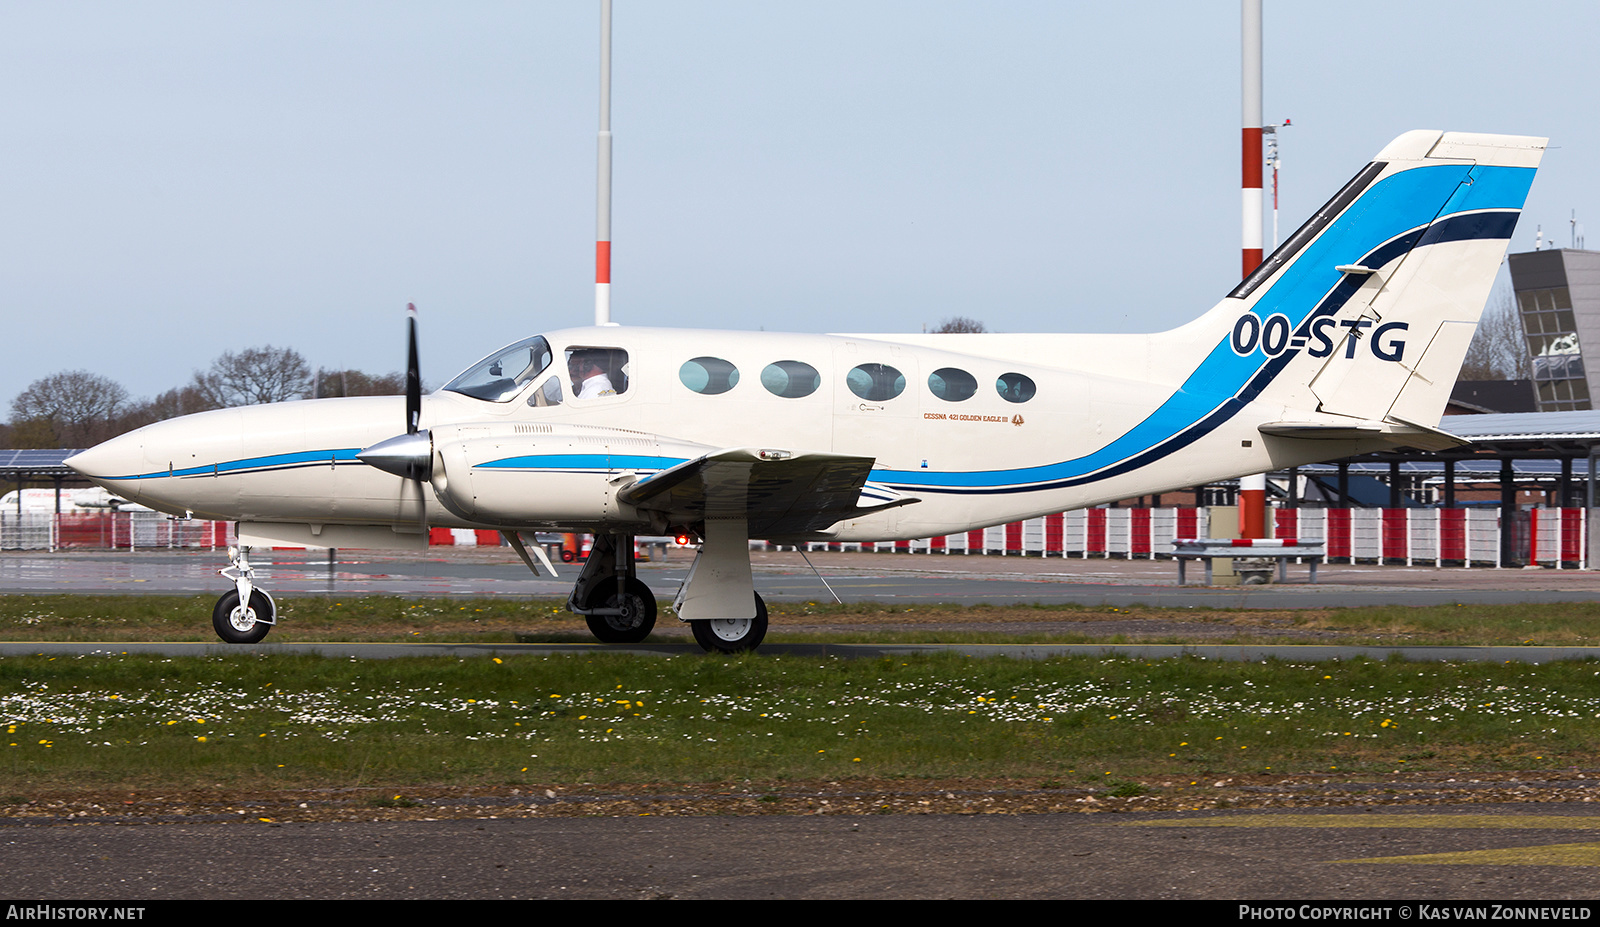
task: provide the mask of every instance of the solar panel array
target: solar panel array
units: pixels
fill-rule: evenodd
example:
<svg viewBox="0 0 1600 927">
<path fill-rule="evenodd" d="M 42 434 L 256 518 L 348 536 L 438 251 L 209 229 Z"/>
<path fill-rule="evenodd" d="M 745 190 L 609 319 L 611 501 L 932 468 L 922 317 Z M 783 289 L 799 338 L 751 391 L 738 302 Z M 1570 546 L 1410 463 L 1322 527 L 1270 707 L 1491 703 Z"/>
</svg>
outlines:
<svg viewBox="0 0 1600 927">
<path fill-rule="evenodd" d="M 0 474 L 8 478 L 37 475 L 50 476 L 60 475 L 76 477 L 77 473 L 63 463 L 65 459 L 80 452 L 81 449 L 0 449 Z"/>
</svg>

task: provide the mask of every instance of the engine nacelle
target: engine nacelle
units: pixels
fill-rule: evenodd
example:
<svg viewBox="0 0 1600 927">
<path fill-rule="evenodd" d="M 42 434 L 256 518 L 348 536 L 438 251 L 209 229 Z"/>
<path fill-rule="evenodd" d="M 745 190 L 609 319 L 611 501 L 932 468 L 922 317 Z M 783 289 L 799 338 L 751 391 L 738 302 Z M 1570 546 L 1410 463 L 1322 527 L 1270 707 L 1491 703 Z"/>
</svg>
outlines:
<svg viewBox="0 0 1600 927">
<path fill-rule="evenodd" d="M 454 514 L 471 522 L 507 527 L 577 528 L 628 525 L 647 526 L 650 518 L 617 501 L 616 494 L 639 478 L 707 454 L 716 448 L 623 429 L 581 425 L 496 423 L 444 426 L 431 429 L 434 459 L 430 483 L 440 504 Z"/>
</svg>

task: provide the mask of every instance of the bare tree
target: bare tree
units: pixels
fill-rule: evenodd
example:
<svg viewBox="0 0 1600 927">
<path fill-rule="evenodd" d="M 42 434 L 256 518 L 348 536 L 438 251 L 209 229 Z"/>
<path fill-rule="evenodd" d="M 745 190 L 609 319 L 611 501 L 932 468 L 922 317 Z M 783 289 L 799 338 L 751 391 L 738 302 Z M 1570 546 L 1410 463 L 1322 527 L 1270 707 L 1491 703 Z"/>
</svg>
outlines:
<svg viewBox="0 0 1600 927">
<path fill-rule="evenodd" d="M 987 331 L 986 326 L 980 321 L 961 316 L 944 319 L 939 326 L 933 330 L 933 333 L 983 333 Z"/>
<path fill-rule="evenodd" d="M 396 372 L 380 375 L 375 375 L 352 369 L 344 370 L 331 370 L 319 367 L 315 380 L 315 398 L 359 396 L 402 395 L 405 391 L 405 377 L 403 373 Z"/>
<path fill-rule="evenodd" d="M 237 406 L 262 404 L 308 397 L 310 390 L 310 370 L 304 358 L 294 349 L 278 349 L 269 345 L 261 348 L 248 348 L 238 352 L 225 352 L 214 360 L 208 372 L 196 372 L 190 386 L 205 408 L 228 408 Z"/>
<path fill-rule="evenodd" d="M 1532 365 L 1521 320 L 1511 292 L 1497 287 L 1484 311 L 1458 377 L 1459 380 L 1507 380 L 1532 378 Z"/>
<path fill-rule="evenodd" d="M 140 401 L 129 406 L 122 416 L 120 430 L 125 431 L 135 429 L 151 423 L 216 408 L 191 384 L 166 391 L 152 399 Z"/>
<path fill-rule="evenodd" d="M 127 391 L 115 381 L 85 370 L 74 370 L 59 373 L 34 381 L 12 401 L 12 422 L 14 439 L 20 438 L 36 446 L 83 447 L 107 439 L 116 433 L 119 415 L 128 399 Z"/>
</svg>

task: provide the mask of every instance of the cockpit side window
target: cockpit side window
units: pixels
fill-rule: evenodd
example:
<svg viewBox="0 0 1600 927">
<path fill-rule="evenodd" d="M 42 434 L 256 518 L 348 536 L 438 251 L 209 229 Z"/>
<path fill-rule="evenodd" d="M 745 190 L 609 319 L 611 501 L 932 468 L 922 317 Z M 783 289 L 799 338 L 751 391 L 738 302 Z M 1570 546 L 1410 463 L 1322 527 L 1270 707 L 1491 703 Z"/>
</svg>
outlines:
<svg viewBox="0 0 1600 927">
<path fill-rule="evenodd" d="M 552 374 L 545 382 L 534 390 L 528 397 L 527 405 L 537 407 L 546 407 L 557 406 L 562 403 L 563 393 L 561 379 L 558 374 Z"/>
<path fill-rule="evenodd" d="M 552 351 L 543 336 L 535 336 L 507 347 L 487 357 L 445 385 L 444 389 L 489 401 L 502 402 L 510 400 L 528 383 L 545 370 L 553 359 Z"/>
<path fill-rule="evenodd" d="M 569 377 L 575 400 L 586 400 L 625 394 L 629 386 L 628 353 L 624 349 L 601 347 L 573 347 L 566 351 Z"/>
</svg>

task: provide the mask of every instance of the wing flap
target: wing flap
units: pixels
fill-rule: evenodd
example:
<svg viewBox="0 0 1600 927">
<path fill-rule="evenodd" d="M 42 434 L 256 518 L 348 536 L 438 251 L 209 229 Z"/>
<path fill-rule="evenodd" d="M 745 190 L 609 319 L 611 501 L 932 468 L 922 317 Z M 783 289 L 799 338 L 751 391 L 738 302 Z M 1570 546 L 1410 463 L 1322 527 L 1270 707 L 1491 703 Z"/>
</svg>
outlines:
<svg viewBox="0 0 1600 927">
<path fill-rule="evenodd" d="M 799 535 L 823 530 L 839 521 L 918 501 L 914 498 L 874 488 L 870 505 L 859 504 L 875 459 L 820 452 L 796 452 L 746 447 L 718 450 L 641 480 L 618 492 L 618 500 L 642 510 L 664 514 L 671 523 L 691 523 L 711 518 L 745 518 L 751 537 Z"/>
</svg>

